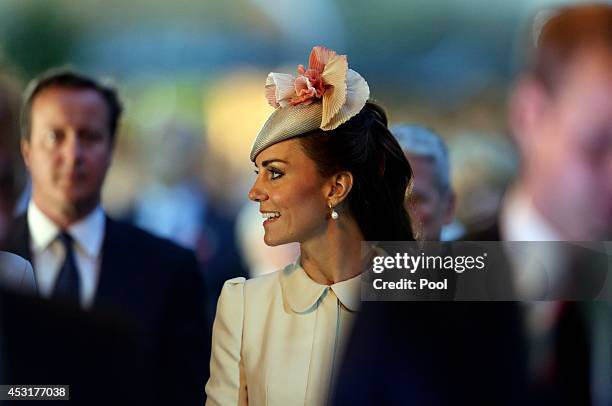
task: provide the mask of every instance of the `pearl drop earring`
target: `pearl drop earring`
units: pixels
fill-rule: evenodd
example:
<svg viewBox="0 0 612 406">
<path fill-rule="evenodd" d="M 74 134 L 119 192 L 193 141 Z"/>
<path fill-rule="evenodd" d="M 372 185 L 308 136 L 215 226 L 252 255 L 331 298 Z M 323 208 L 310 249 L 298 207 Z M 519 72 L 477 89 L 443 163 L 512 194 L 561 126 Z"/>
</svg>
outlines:
<svg viewBox="0 0 612 406">
<path fill-rule="evenodd" d="M 333 220 L 337 220 L 339 218 L 339 214 L 338 213 L 332 205 L 333 204 L 329 203 L 329 207 L 331 211 L 331 217 Z"/>
</svg>

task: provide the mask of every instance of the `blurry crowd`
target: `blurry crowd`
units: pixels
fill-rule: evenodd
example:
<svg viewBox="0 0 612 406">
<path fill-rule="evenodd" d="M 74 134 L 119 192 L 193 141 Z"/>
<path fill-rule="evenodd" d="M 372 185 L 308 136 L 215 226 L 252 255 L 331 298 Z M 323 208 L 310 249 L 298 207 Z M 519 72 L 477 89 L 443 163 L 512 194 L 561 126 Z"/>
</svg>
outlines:
<svg viewBox="0 0 612 406">
<path fill-rule="evenodd" d="M 256 205 L 245 200 L 229 203 L 204 180 L 213 176 L 229 195 L 240 180 L 230 178 L 224 167 L 201 162 L 208 146 L 191 126 L 178 120 L 160 124 L 146 140 L 129 146 L 144 157 L 138 179 L 125 179 L 127 202 L 108 212 L 103 205 L 104 184 L 120 138 L 123 107 L 115 89 L 81 72 L 56 68 L 34 79 L 27 88 L 7 71 L 0 73 L 0 225 L 2 289 L 0 307 L 0 383 L 71 383 L 73 399 L 88 404 L 109 404 L 120 395 L 132 403 L 203 404 L 210 352 L 210 331 L 219 294 L 227 278 L 253 277 L 273 271 L 296 259 L 297 243 L 271 248 L 263 243 L 262 219 Z M 413 177 L 405 198 L 417 239 L 428 241 L 605 241 L 609 262 L 612 231 L 612 6 L 592 4 L 550 14 L 544 27 L 535 24 L 523 45 L 527 61 L 508 98 L 507 119 L 512 137 L 467 134 L 448 137 L 418 123 L 392 123 L 391 130 L 411 163 Z M 464 403 L 460 398 L 429 398 L 427 374 L 458 381 L 447 390 L 485 404 L 513 404 L 524 380 L 534 404 L 612 405 L 612 308 L 609 302 L 560 306 L 553 302 L 533 303 L 525 312 L 543 321 L 515 340 L 507 335 L 491 348 L 488 342 L 478 348 L 478 331 L 497 329 L 508 309 L 491 305 L 488 312 L 477 313 L 476 324 L 465 326 L 473 335 L 462 335 L 443 309 L 417 311 L 453 326 L 447 329 L 422 321 L 422 337 L 381 323 L 414 322 L 402 312 L 413 312 L 406 303 L 391 309 L 364 311 L 376 322 L 359 321 L 355 331 L 365 334 L 351 345 L 355 354 L 377 353 L 381 358 L 353 357 L 338 385 L 338 404 L 422 404 Z M 427 366 L 426 355 L 400 349 L 412 339 L 420 350 L 436 346 L 452 360 L 452 350 L 471 352 L 457 363 L 477 371 L 460 378 L 462 369 L 433 357 L 433 367 Z M 434 336 L 450 333 L 473 343 L 462 351 Z M 489 403 L 464 391 L 469 387 L 491 398 Z M 378 375 L 357 376 L 353 371 L 380 370 Z M 537 354 L 520 348 L 538 344 L 544 348 Z M 98 396 L 102 384 L 118 393 Z M 402 380 L 421 382 L 404 392 Z M 388 344 L 381 353 L 373 350 L 375 341 Z M 512 364 L 523 357 L 526 368 Z M 456 311 L 464 315 L 473 311 L 463 307 Z M 471 378 L 492 384 L 487 389 Z M 131 175 L 128 161 L 124 174 Z"/>
</svg>

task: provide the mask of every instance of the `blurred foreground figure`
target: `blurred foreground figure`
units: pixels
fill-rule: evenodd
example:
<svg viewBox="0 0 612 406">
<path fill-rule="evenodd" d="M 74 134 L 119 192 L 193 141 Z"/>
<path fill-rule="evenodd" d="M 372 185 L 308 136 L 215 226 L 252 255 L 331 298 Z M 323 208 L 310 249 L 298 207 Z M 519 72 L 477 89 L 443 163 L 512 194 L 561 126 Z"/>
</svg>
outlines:
<svg viewBox="0 0 612 406">
<path fill-rule="evenodd" d="M 437 241 L 443 239 L 443 227 L 452 223 L 455 209 L 455 195 L 450 184 L 450 173 L 447 147 L 441 137 L 430 130 L 414 125 L 399 125 L 391 128 L 392 133 L 397 139 L 411 165 L 414 174 L 411 191 L 407 198 L 406 205 L 411 215 L 414 230 L 419 238 L 428 241 Z M 456 234 L 455 238 L 461 236 Z"/>
<path fill-rule="evenodd" d="M 579 266 L 582 259 L 597 261 L 602 252 L 586 252 L 578 246 L 571 252 L 560 250 L 559 240 L 598 240 L 610 238 L 612 226 L 612 5 L 581 5 L 561 9 L 541 20 L 527 69 L 519 78 L 511 101 L 510 122 L 522 155 L 522 165 L 517 185 L 505 200 L 499 223 L 465 239 L 478 240 L 554 241 L 549 245 L 526 245 L 527 251 L 544 247 L 551 250 L 536 257 L 546 259 L 545 263 L 529 264 L 530 252 L 507 258 L 511 263 L 519 296 L 531 295 L 542 302 L 422 303 L 367 303 L 357 321 L 337 387 L 337 404 L 508 404 L 560 405 L 612 405 L 612 315 L 609 302 L 568 301 L 572 296 L 560 296 L 567 301 L 555 301 L 533 288 L 543 274 L 549 276 L 545 288 L 565 285 L 571 293 L 577 274 L 584 280 L 609 270 Z"/>
<path fill-rule="evenodd" d="M 519 78 L 511 99 L 509 119 L 522 159 L 518 182 L 505 200 L 499 225 L 490 235 L 495 240 L 565 241 L 610 240 L 612 236 L 612 5 L 581 5 L 558 10 L 541 27 L 531 51 L 530 60 L 526 70 Z"/>
<path fill-rule="evenodd" d="M 453 302 L 366 302 L 355 324 L 351 339 L 346 349 L 343 365 L 338 376 L 334 404 L 339 406 L 352 405 L 523 405 L 525 398 L 523 350 L 521 344 L 520 321 L 516 307 L 512 302 L 481 303 Z"/>
<path fill-rule="evenodd" d="M 33 262 L 38 291 L 41 297 L 61 302 L 77 311 L 81 307 L 120 320 L 133 331 L 137 346 L 143 351 L 145 362 L 139 365 L 136 379 L 145 382 L 156 398 L 168 404 L 199 404 L 203 403 L 202 389 L 207 377 L 207 363 L 209 350 L 204 287 L 192 252 L 133 227 L 116 222 L 106 216 L 100 204 L 101 189 L 111 161 L 121 107 L 116 91 L 89 78 L 71 71 L 53 71 L 34 81 L 28 89 L 22 114 L 22 154 L 32 178 L 32 197 L 26 214 L 17 219 L 10 237 L 11 250 Z"/>
<path fill-rule="evenodd" d="M 516 290 L 540 299 L 546 287 L 555 286 L 562 290 L 578 292 L 582 284 L 609 277 L 609 252 L 606 260 L 605 247 L 599 252 L 577 248 L 568 250 L 555 241 L 599 241 L 612 239 L 612 6 L 603 4 L 570 6 L 535 16 L 528 65 L 518 80 L 511 99 L 509 119 L 522 159 L 518 180 L 504 200 L 499 218 L 492 226 L 468 236 L 470 240 L 549 241 L 546 245 L 533 243 L 520 255 L 513 256 Z M 529 344 L 529 377 L 534 401 L 558 404 L 612 405 L 612 310 L 607 302 L 550 302 L 530 303 L 525 306 L 527 335 Z M 535 266 L 528 260 L 536 249 L 545 260 Z M 585 267 L 584 260 L 601 265 Z M 543 257 L 542 247 L 549 251 Z M 542 280 L 542 275 L 548 275 L 548 280 Z"/>
<path fill-rule="evenodd" d="M 344 363 L 338 378 L 335 396 L 335 405 L 392 405 L 415 404 L 422 405 L 479 404 L 513 405 L 522 403 L 525 397 L 525 365 L 519 306 L 514 303 L 444 303 L 419 302 L 366 302 L 358 318 L 345 354 Z M 440 241 L 444 225 L 452 221 L 455 205 L 455 196 L 451 187 L 447 149 L 440 137 L 426 128 L 409 125 L 402 125 L 391 128 L 413 169 L 412 190 L 406 202 L 406 209 L 410 212 L 413 225 L 421 240 Z"/>
</svg>

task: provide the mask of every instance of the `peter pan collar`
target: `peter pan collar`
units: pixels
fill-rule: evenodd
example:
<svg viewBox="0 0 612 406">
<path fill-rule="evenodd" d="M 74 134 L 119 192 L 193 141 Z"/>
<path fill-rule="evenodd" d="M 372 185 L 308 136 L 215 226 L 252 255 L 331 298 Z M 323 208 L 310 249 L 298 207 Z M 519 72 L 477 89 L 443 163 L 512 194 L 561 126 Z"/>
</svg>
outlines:
<svg viewBox="0 0 612 406">
<path fill-rule="evenodd" d="M 353 312 L 357 312 L 361 304 L 360 295 L 360 289 L 361 279 L 359 275 L 347 280 L 336 283 L 332 285 L 325 285 L 319 284 L 312 280 L 306 273 L 300 264 L 300 258 L 298 258 L 294 264 L 289 265 L 281 271 L 280 279 L 284 300 L 294 312 L 301 314 L 305 314 L 315 310 L 331 289 L 338 298 L 344 307 Z"/>
</svg>

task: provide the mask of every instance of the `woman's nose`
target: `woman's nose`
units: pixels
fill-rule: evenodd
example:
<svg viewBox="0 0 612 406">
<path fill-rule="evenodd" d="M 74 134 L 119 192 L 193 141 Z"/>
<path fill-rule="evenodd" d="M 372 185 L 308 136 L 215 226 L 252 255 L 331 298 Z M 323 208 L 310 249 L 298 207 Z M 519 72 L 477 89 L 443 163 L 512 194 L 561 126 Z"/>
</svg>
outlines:
<svg viewBox="0 0 612 406">
<path fill-rule="evenodd" d="M 256 180 L 249 192 L 248 195 L 249 199 L 255 202 L 259 202 L 263 201 L 267 199 L 267 195 L 266 194 L 260 186 L 259 184 L 259 180 Z"/>
</svg>

